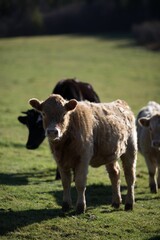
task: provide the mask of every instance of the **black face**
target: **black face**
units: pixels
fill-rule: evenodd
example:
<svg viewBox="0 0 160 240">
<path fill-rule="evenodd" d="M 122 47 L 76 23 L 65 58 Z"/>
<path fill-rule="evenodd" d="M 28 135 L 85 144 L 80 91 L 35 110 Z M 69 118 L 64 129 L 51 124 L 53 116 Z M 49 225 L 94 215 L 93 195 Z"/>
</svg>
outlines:
<svg viewBox="0 0 160 240">
<path fill-rule="evenodd" d="M 43 128 L 42 118 L 40 113 L 37 112 L 33 109 L 31 109 L 26 112 L 22 112 L 27 115 L 25 116 L 19 116 L 18 119 L 22 124 L 26 125 L 29 131 L 29 134 L 28 139 L 26 144 L 26 148 L 29 149 L 34 149 L 38 148 L 41 143 L 42 143 L 45 138 L 45 132 Z"/>
<path fill-rule="evenodd" d="M 68 100 L 75 98 L 78 101 L 87 100 L 93 102 L 100 102 L 98 95 L 95 93 L 91 85 L 86 83 L 81 82 L 75 79 L 66 79 L 58 82 L 54 89 L 53 88 L 53 93 L 58 94 L 59 94 L 64 98 Z M 27 116 L 19 116 L 18 119 L 22 124 L 26 125 L 29 131 L 29 134 L 26 146 L 27 149 L 35 149 L 39 147 L 39 146 L 43 141 L 45 137 L 45 133 L 43 127 L 41 115 L 33 109 L 31 109 L 26 112 L 22 112 Z"/>
</svg>

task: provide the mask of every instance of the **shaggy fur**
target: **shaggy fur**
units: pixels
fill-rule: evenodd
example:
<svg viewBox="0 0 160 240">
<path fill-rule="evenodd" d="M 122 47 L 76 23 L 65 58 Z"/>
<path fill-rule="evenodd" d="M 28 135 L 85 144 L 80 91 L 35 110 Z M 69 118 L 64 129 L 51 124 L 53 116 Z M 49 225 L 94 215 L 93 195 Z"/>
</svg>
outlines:
<svg viewBox="0 0 160 240">
<path fill-rule="evenodd" d="M 138 114 L 136 121 L 138 137 L 138 148 L 140 152 L 144 157 L 148 168 L 149 177 L 149 181 L 150 191 L 153 193 L 157 193 L 158 189 L 158 186 L 160 189 L 160 105 L 154 101 L 150 101 L 147 106 L 143 107 Z"/>
<path fill-rule="evenodd" d="M 78 195 L 76 207 L 77 214 L 85 211 L 86 207 L 85 192 L 88 169 L 89 164 L 94 167 L 105 165 L 108 171 L 112 184 L 113 194 L 112 205 L 118 208 L 121 202 L 120 185 L 120 168 L 117 159 L 120 158 L 122 159 L 124 171 L 128 189 L 125 204 L 125 209 L 129 210 L 133 208 L 134 198 L 134 192 L 135 174 L 137 147 L 136 133 L 134 116 L 129 107 L 124 101 L 120 100 L 110 103 L 101 103 L 79 102 L 75 100 L 66 101 L 59 95 L 53 94 L 43 102 L 36 99 L 31 99 L 30 102 L 31 106 L 42 113 L 44 126 L 49 142 L 51 150 L 56 161 L 61 175 L 64 192 L 63 195 L 63 204 L 62 208 L 65 212 L 70 208 L 72 203 L 70 194 L 71 174 L 70 172 L 72 168 L 75 173 L 75 183 Z"/>
</svg>

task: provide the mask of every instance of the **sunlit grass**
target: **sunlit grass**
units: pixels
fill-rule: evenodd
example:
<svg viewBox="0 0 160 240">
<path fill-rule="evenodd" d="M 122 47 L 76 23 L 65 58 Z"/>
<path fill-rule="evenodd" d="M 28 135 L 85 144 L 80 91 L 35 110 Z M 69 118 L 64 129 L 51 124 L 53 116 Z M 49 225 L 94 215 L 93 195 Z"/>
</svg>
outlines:
<svg viewBox="0 0 160 240">
<path fill-rule="evenodd" d="M 136 190 L 135 188 L 136 204 L 133 212 L 124 212 L 124 204 L 116 211 L 111 208 L 111 188 L 109 179 L 104 167 L 94 169 L 90 167 L 89 170 L 86 194 L 88 207 L 86 214 L 79 216 L 74 216 L 74 210 L 69 214 L 65 216 L 61 214 L 62 190 L 61 182 L 54 180 L 56 166 L 49 149 L 46 139 L 38 150 L 30 151 L 25 148 L 28 131 L 16 120 L 20 112 L 29 108 L 28 100 L 32 97 L 44 99 L 50 94 L 57 81 L 64 78 L 76 77 L 83 81 L 91 83 L 102 101 L 110 101 L 120 98 L 127 101 L 136 115 L 140 108 L 150 100 L 159 101 L 160 77 L 160 53 L 151 52 L 134 45 L 132 40 L 127 38 L 113 38 L 105 36 L 58 36 L 0 39 L 0 109 L 1 113 L 0 120 L 0 161 L 1 165 L 0 176 L 0 239 L 101 239 L 134 239 L 138 240 L 160 238 L 159 224 L 160 212 L 159 208 L 160 194 L 155 195 L 150 194 L 148 186 L 148 177 L 147 170 L 143 157 L 138 154 Z M 124 202 L 126 191 L 123 170 L 121 174 L 122 184 L 122 196 Z M 76 191 L 72 182 L 73 203 L 76 201 Z"/>
</svg>

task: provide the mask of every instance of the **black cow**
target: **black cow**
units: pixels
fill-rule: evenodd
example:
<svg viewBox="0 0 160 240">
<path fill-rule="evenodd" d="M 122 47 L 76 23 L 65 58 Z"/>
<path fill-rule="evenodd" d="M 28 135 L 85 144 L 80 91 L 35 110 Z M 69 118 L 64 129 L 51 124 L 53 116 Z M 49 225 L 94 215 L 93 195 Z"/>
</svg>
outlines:
<svg viewBox="0 0 160 240">
<path fill-rule="evenodd" d="M 73 99 L 73 98 L 79 101 L 87 100 L 91 102 L 100 102 L 100 100 L 98 96 L 91 85 L 87 83 L 82 82 L 76 79 L 67 79 L 63 80 L 60 80 L 56 85 L 52 93 L 56 94 L 60 94 L 61 96 L 67 100 Z M 29 134 L 26 146 L 27 149 L 34 149 L 38 148 L 45 138 L 45 133 L 43 127 L 41 114 L 33 109 L 31 109 L 21 113 L 27 115 L 25 116 L 19 116 L 18 119 L 22 124 L 26 125 L 29 131 Z M 59 174 L 58 172 L 56 176 L 56 179 L 59 179 Z"/>
</svg>

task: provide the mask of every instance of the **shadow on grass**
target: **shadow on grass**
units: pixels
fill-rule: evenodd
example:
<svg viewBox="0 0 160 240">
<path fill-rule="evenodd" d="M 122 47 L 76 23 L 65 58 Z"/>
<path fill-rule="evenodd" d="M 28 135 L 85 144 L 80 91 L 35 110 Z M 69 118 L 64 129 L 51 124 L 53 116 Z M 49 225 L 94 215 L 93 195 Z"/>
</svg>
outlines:
<svg viewBox="0 0 160 240">
<path fill-rule="evenodd" d="M 31 184 L 35 185 L 36 184 L 40 184 L 43 182 L 53 182 L 55 178 L 56 174 L 56 170 L 54 169 L 44 169 L 44 171 L 38 171 L 35 169 L 31 169 L 31 171 L 30 172 L 14 173 L 0 173 L 0 184 L 3 185 L 13 186 L 22 185 L 27 185 L 29 182 L 29 178 L 32 178 L 31 183 Z"/>
<path fill-rule="evenodd" d="M 93 208 L 97 206 L 106 205 L 110 205 L 111 203 L 112 194 L 112 190 L 111 186 L 107 185 L 99 184 L 91 184 L 93 185 L 88 185 L 86 188 L 86 194 L 87 207 Z M 63 191 L 54 191 L 54 188 L 53 191 L 49 192 L 56 200 L 57 204 L 60 205 L 62 204 L 62 199 Z M 71 194 L 73 205 L 74 207 L 76 204 L 77 196 L 77 192 L 75 186 L 71 187 Z"/>
<path fill-rule="evenodd" d="M 73 217 L 75 214 L 75 206 L 77 197 L 77 193 L 75 187 L 71 187 L 71 192 L 73 203 L 73 209 L 69 212 L 65 214 L 63 214 L 61 210 L 62 198 L 63 193 L 62 190 L 54 191 L 54 187 L 52 192 L 48 192 L 48 194 L 51 194 L 55 199 L 59 208 L 53 209 L 31 209 L 20 211 L 14 211 L 10 209 L 6 210 L 4 209 L 0 209 L 0 236 L 3 236 L 8 234 L 9 233 L 21 228 L 35 223 L 39 223 L 43 221 L 52 219 L 60 217 Z M 101 213 L 108 214 L 114 211 L 119 211 L 123 211 L 122 208 L 118 209 L 110 208 L 111 203 L 112 199 L 112 192 L 111 185 L 97 184 L 87 185 L 86 191 L 87 211 L 87 212 L 97 207 L 102 207 Z M 125 194 L 123 194 L 123 191 L 126 191 L 126 187 L 122 186 L 121 188 L 123 203 L 125 199 Z M 42 195 L 47 192 L 40 192 L 38 193 Z"/>
<path fill-rule="evenodd" d="M 102 213 L 107 213 L 109 212 L 122 210 L 123 211 L 122 209 L 117 209 L 113 208 L 112 211 L 109 207 L 109 210 L 108 211 L 108 206 L 110 207 L 111 206 L 112 202 L 112 189 L 111 185 L 99 184 L 94 184 L 90 185 L 87 185 L 86 187 L 86 191 L 85 195 L 86 197 L 87 211 L 102 206 L 103 208 Z M 63 192 L 62 190 L 58 191 L 54 191 L 53 189 L 53 192 L 47 192 L 53 196 L 57 203 L 57 205 L 61 206 L 62 204 L 62 200 Z M 74 210 L 71 213 L 71 215 L 75 214 L 75 209 L 77 198 L 77 192 L 75 186 L 73 187 L 71 187 L 71 194 L 72 202 Z M 121 186 L 122 204 L 123 205 L 124 205 L 126 196 L 127 195 L 122 192 L 127 190 L 126 186 Z M 43 192 L 40 193 L 43 194 Z"/>
<path fill-rule="evenodd" d="M 142 197 L 138 197 L 134 200 L 136 200 L 136 202 L 143 201 L 147 201 L 156 200 L 160 200 L 160 197 L 155 195 L 154 194 L 154 198 L 153 199 L 153 195 L 151 192 L 150 195 L 145 197 L 140 198 Z M 145 195 L 145 192 L 144 193 Z"/>
<path fill-rule="evenodd" d="M 9 148 L 7 147 L 21 148 L 25 148 L 25 145 L 21 143 L 8 142 L 4 142 L 0 141 L 0 147 L 4 147 Z"/>
<path fill-rule="evenodd" d="M 27 185 L 28 183 L 28 177 L 24 174 L 18 174 L 0 173 L 0 184 L 3 185 L 15 186 L 18 185 Z"/>
<path fill-rule="evenodd" d="M 147 239 L 149 240 L 160 240 L 160 235 L 156 236 L 154 236 L 150 238 Z"/>
<path fill-rule="evenodd" d="M 6 210 L 4 209 L 0 209 L 0 236 L 2 236 L 14 231 L 19 228 L 30 225 L 35 223 L 39 223 L 43 221 L 60 217 L 71 217 L 76 214 L 75 213 L 75 209 L 72 209 L 69 213 L 65 214 L 63 214 L 61 210 L 62 198 L 62 191 L 57 191 L 53 192 L 49 192 L 49 194 L 52 194 L 55 198 L 57 202 L 57 204 L 61 207 L 58 209 L 31 209 L 20 211 L 13 211 L 10 209 Z M 95 208 L 96 206 L 100 206 L 105 204 L 106 206 L 111 204 L 111 186 L 106 186 L 101 184 L 97 185 L 94 185 L 94 184 L 87 187 L 86 195 L 87 203 L 87 210 L 89 210 Z M 72 197 L 73 201 L 73 206 L 75 206 L 77 195 L 75 188 L 76 187 L 72 187 L 71 190 Z"/>
<path fill-rule="evenodd" d="M 59 216 L 60 211 L 57 209 L 44 209 L 34 210 L 30 209 L 32 210 L 19 211 L 15 212 L 10 210 L 8 211 L 4 211 L 0 210 L 0 236 L 5 235 L 10 232 L 12 232 L 17 229 L 22 227 L 30 225 L 34 223 L 39 223 L 42 221 L 52 219 Z"/>
<path fill-rule="evenodd" d="M 75 215 L 75 207 L 77 198 L 77 194 L 76 189 L 73 182 L 71 189 L 71 194 L 73 202 L 73 209 L 68 213 L 64 215 L 61 210 L 63 190 L 61 186 L 61 190 L 55 190 L 53 185 L 53 191 L 38 192 L 39 196 L 47 193 L 52 195 L 56 201 L 56 202 L 59 207 L 58 209 L 31 209 L 20 211 L 14 211 L 10 209 L 6 210 L 4 209 L 0 209 L 0 236 L 5 235 L 10 232 L 12 232 L 19 228 L 30 225 L 34 223 L 39 223 L 43 221 L 60 217 L 66 217 L 64 216 L 70 217 Z M 120 210 L 111 209 L 110 207 L 112 200 L 112 190 L 111 185 L 99 184 L 93 184 L 91 185 L 87 185 L 86 191 L 87 211 L 98 207 L 102 207 L 101 213 L 107 214 L 113 211 L 118 211 Z M 46 182 L 50 181 L 54 182 L 55 170 L 51 169 L 46 169 L 42 171 L 37 171 L 37 169 L 32 169 L 29 173 L 25 173 L 9 174 L 0 173 L 0 184 L 9 185 L 23 185 L 28 184 L 30 176 L 32 185 L 36 184 L 40 184 L 45 181 Z M 126 186 L 121 186 L 122 198 L 124 203 L 125 198 Z M 140 201 L 140 198 L 135 200 Z M 119 209 L 123 212 L 122 208 Z M 147 201 L 148 199 L 142 199 Z"/>
</svg>

